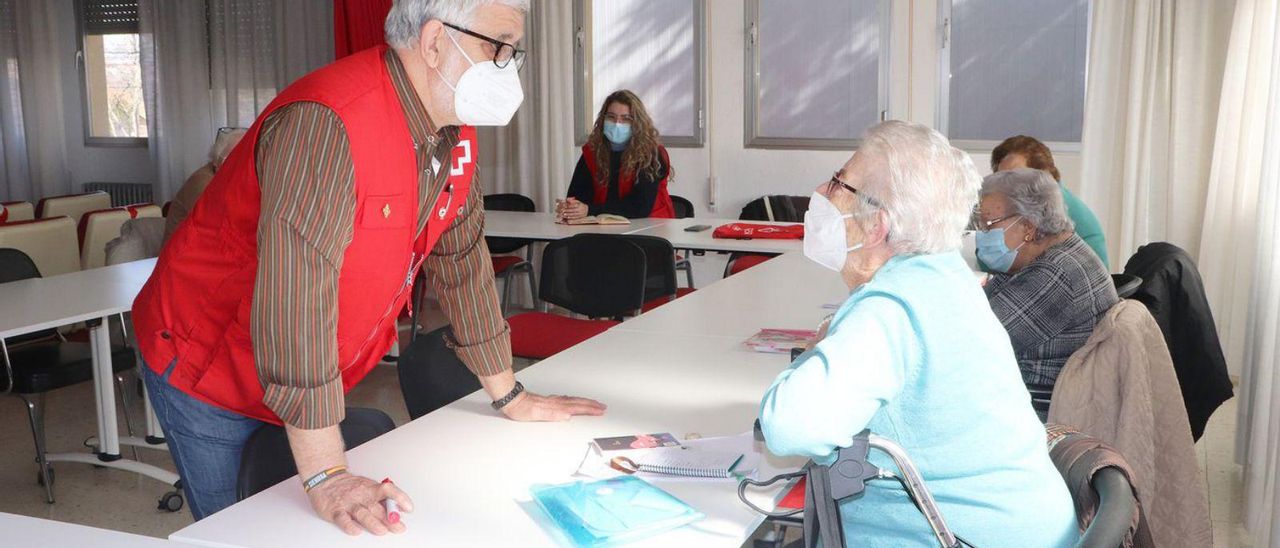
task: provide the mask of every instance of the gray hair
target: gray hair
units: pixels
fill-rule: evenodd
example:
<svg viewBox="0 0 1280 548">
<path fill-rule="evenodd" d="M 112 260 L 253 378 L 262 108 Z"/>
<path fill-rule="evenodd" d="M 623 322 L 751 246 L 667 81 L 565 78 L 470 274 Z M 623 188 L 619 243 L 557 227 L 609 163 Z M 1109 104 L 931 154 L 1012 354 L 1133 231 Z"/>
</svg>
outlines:
<svg viewBox="0 0 1280 548">
<path fill-rule="evenodd" d="M 210 150 L 209 157 L 211 163 L 215 166 L 220 166 L 227 158 L 234 148 L 247 132 L 247 128 L 236 128 L 227 127 L 220 128 L 216 135 L 215 140 Z"/>
<path fill-rule="evenodd" d="M 515 8 L 523 12 L 528 12 L 530 5 L 529 0 L 395 0 L 384 23 L 385 39 L 394 48 L 406 48 L 413 47 L 417 44 L 422 27 L 431 20 L 438 20 L 459 26 L 466 27 L 472 24 L 476 10 L 481 6 L 493 4 L 504 5 Z"/>
<path fill-rule="evenodd" d="M 872 155 L 872 171 L 862 189 L 869 199 L 858 201 L 860 212 L 854 216 L 868 230 L 877 209 L 886 212 L 888 228 L 888 243 L 895 252 L 901 254 L 932 254 L 960 249 L 962 233 L 970 221 L 981 179 L 968 154 L 952 146 L 944 136 L 924 125 L 895 120 L 880 123 L 868 130 L 857 153 Z"/>
<path fill-rule="evenodd" d="M 1011 213 L 1019 215 L 1037 229 L 1037 238 L 1074 231 L 1074 224 L 1067 214 L 1059 185 L 1050 174 L 1044 171 L 1030 168 L 1019 169 L 997 172 L 988 176 L 983 180 L 980 197 L 996 194 L 1003 195 L 1008 201 L 1012 209 Z"/>
</svg>

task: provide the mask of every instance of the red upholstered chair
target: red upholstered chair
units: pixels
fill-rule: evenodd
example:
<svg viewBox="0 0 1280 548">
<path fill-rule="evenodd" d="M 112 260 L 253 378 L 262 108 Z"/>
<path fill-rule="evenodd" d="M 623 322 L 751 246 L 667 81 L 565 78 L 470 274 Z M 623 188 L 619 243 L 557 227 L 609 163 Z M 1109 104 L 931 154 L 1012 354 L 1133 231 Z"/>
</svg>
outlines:
<svg viewBox="0 0 1280 548">
<path fill-rule="evenodd" d="M 741 272 L 775 257 L 775 255 L 745 254 L 734 254 L 730 259 L 726 265 L 724 276 L 725 277 Z"/>
<path fill-rule="evenodd" d="M 679 288 L 676 279 L 676 256 L 670 242 L 664 238 L 644 235 L 624 235 L 626 239 L 637 245 L 645 252 L 646 260 L 645 297 L 642 312 L 646 312 L 693 291 L 693 288 Z"/>
<path fill-rule="evenodd" d="M 34 207 L 30 202 L 22 201 L 0 202 L 0 224 L 34 219 Z"/>
<path fill-rule="evenodd" d="M 520 357 L 539 359 L 549 357 L 586 340 L 620 323 L 621 318 L 639 311 L 644 304 L 646 272 L 646 254 L 640 247 L 623 236 L 587 233 L 549 243 L 543 251 L 541 270 L 540 299 L 589 318 L 581 319 L 540 312 L 522 313 L 509 318 L 513 354 Z"/>
<path fill-rule="evenodd" d="M 112 206 L 110 197 L 106 192 L 98 191 L 87 193 L 50 197 L 42 199 L 37 203 L 35 217 L 42 219 L 64 216 L 69 217 L 73 221 L 73 226 L 78 224 L 81 217 L 85 212 L 111 208 Z"/>
<path fill-rule="evenodd" d="M 492 256 L 495 278 L 503 280 L 502 309 L 504 316 L 507 312 L 510 298 L 512 277 L 519 274 L 527 276 L 530 292 L 536 302 L 537 297 L 536 284 L 532 263 L 532 240 L 516 238 L 486 237 L 486 243 Z M 484 196 L 484 208 L 488 211 L 504 211 L 533 212 L 537 209 L 532 199 L 520 194 L 493 194 Z M 509 254 L 517 251 L 522 248 L 527 251 L 524 259 Z"/>
</svg>

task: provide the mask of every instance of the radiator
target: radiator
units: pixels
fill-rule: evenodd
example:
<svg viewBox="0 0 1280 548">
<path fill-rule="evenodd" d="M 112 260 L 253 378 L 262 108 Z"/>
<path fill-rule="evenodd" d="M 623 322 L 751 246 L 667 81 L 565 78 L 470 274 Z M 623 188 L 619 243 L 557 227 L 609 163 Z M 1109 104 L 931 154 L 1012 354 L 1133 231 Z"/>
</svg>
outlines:
<svg viewBox="0 0 1280 548">
<path fill-rule="evenodd" d="M 82 184 L 84 192 L 106 191 L 110 196 L 112 207 L 143 203 L 153 203 L 153 190 L 151 185 L 147 183 L 120 183 L 90 182 Z"/>
</svg>

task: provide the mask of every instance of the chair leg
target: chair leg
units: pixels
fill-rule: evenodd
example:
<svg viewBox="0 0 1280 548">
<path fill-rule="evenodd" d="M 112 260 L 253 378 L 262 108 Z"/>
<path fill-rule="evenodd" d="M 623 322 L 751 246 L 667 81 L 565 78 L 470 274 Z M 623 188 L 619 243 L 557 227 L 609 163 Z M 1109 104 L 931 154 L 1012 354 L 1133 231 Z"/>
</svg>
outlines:
<svg viewBox="0 0 1280 548">
<path fill-rule="evenodd" d="M 128 382 L 124 373 L 120 373 L 115 376 L 117 391 L 120 399 L 124 417 L 127 435 L 130 437 L 136 436 L 132 427 L 132 422 L 130 408 L 130 399 L 127 388 Z M 134 461 L 138 459 L 137 446 L 130 445 Z"/>
<path fill-rule="evenodd" d="M 40 393 L 36 402 L 32 402 L 23 396 L 19 396 L 26 405 L 36 451 L 36 461 L 39 467 L 40 474 L 46 493 L 46 502 L 52 505 L 55 501 L 52 489 L 52 479 L 49 467 L 45 457 L 47 451 L 44 426 L 45 393 Z"/>
<path fill-rule="evenodd" d="M 510 297 L 511 287 L 511 280 L 512 274 L 509 269 L 500 276 L 503 283 L 503 290 L 501 300 L 501 309 L 503 317 L 507 316 Z"/>
<path fill-rule="evenodd" d="M 687 287 L 691 289 L 695 288 L 694 280 L 692 272 L 692 265 L 687 258 L 686 260 L 685 267 L 685 271 L 687 283 Z"/>
<path fill-rule="evenodd" d="M 531 306 L 537 309 L 538 297 L 535 275 L 532 264 L 530 262 L 526 272 L 529 284 L 529 288 L 531 297 Z"/>
</svg>

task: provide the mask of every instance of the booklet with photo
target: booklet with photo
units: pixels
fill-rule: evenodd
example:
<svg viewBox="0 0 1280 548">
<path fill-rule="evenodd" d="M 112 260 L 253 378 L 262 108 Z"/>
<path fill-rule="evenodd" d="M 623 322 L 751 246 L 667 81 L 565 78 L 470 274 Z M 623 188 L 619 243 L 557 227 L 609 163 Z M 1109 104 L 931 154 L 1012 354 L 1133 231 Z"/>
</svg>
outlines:
<svg viewBox="0 0 1280 548">
<path fill-rule="evenodd" d="M 598 214 L 600 215 L 588 216 L 573 220 L 563 219 L 558 219 L 556 223 L 571 225 L 588 225 L 592 224 L 609 225 L 627 225 L 632 224 L 630 220 L 624 216 L 613 214 Z"/>
<path fill-rule="evenodd" d="M 735 479 L 754 476 L 762 456 L 755 450 L 750 433 L 744 435 L 690 440 L 674 445 L 655 445 L 647 448 L 600 451 L 597 439 L 589 444 L 585 455 L 577 470 L 576 475 L 594 478 L 608 478 L 629 475 L 634 475 L 652 480 L 667 479 Z M 607 440 L 616 440 L 621 438 L 600 438 Z"/>
<path fill-rule="evenodd" d="M 663 447 L 677 447 L 682 444 L 670 433 L 654 433 L 652 434 L 640 434 L 625 436 L 598 438 L 593 439 L 591 443 L 601 453 Z"/>
<path fill-rule="evenodd" d="M 817 336 L 817 332 L 813 330 L 773 329 L 763 329 L 743 343 L 756 352 L 787 354 L 794 348 L 805 349 L 808 343 Z"/>
</svg>

